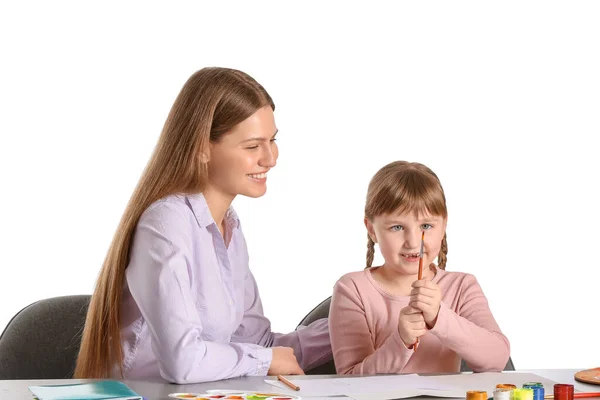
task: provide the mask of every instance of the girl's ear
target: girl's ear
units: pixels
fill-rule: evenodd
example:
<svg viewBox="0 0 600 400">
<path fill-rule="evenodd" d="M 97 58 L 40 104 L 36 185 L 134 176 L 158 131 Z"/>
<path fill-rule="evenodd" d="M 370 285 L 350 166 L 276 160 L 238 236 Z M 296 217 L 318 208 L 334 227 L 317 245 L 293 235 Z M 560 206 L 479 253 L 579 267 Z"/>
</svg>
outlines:
<svg viewBox="0 0 600 400">
<path fill-rule="evenodd" d="M 377 238 L 375 233 L 374 230 L 372 222 L 366 217 L 365 216 L 364 221 L 365 225 L 367 229 L 368 233 L 369 236 L 374 243 L 377 243 Z"/>
</svg>

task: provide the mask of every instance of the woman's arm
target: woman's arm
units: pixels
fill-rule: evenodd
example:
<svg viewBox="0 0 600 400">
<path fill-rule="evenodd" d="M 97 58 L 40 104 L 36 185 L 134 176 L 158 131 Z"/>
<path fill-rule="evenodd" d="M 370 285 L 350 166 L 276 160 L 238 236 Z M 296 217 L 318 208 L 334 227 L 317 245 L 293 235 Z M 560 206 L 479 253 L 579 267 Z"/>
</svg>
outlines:
<svg viewBox="0 0 600 400">
<path fill-rule="evenodd" d="M 306 370 L 330 360 L 332 356 L 327 319 L 320 319 L 305 327 L 301 327 L 296 331 L 286 334 L 272 332 L 270 322 L 264 315 L 257 285 L 252 273 L 248 270 L 245 281 L 245 312 L 241 324 L 232 337 L 232 341 L 250 343 L 255 343 L 262 346 L 269 347 L 279 346 L 290 347 L 294 349 L 294 353 L 301 367 Z"/>
</svg>

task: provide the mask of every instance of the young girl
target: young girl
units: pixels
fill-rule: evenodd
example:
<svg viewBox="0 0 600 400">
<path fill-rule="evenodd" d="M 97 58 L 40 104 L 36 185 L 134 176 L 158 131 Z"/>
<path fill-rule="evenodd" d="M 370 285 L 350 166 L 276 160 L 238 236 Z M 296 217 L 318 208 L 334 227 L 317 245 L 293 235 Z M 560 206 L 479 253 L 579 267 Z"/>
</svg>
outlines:
<svg viewBox="0 0 600 400">
<path fill-rule="evenodd" d="M 240 71 L 221 68 L 205 68 L 192 75 L 182 89 L 171 110 L 153 155 L 136 188 L 122 218 L 105 260 L 90 304 L 75 373 L 76 378 L 117 378 L 164 380 L 181 384 L 216 380 L 246 375 L 298 374 L 331 358 L 327 319 L 319 320 L 307 327 L 286 335 L 271 332 L 269 320 L 264 316 L 256 282 L 248 267 L 248 254 L 239 219 L 231 205 L 237 194 L 258 198 L 266 192 L 267 172 L 276 165 L 278 151 L 275 139 L 274 104 L 264 88 L 248 75 Z"/>
<path fill-rule="evenodd" d="M 418 373 L 459 372 L 461 357 L 475 371 L 502 371 L 509 358 L 509 342 L 502 333 L 493 317 L 481 288 L 473 275 L 462 273 L 445 271 L 447 249 L 446 234 L 447 211 L 444 192 L 436 175 L 424 165 L 399 161 L 383 167 L 372 179 L 369 185 L 365 210 L 365 223 L 368 233 L 367 268 L 363 271 L 346 274 L 335 285 L 330 312 L 330 331 L 335 364 L 338 374 Z M 422 280 L 417 280 L 422 231 L 424 232 L 423 271 Z M 377 243 L 385 262 L 382 266 L 372 267 L 375 243 Z M 431 263 L 437 257 L 438 265 Z"/>
</svg>

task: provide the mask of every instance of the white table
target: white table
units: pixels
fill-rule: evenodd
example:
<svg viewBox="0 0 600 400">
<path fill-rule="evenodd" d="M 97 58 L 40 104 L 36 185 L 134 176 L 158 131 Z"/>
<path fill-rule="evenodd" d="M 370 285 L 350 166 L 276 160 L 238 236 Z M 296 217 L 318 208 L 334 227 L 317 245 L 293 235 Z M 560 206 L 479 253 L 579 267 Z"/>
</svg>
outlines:
<svg viewBox="0 0 600 400">
<path fill-rule="evenodd" d="M 240 389 L 253 390 L 261 392 L 270 392 L 277 391 L 273 386 L 264 382 L 265 377 L 244 377 L 199 384 L 179 385 L 157 382 L 123 380 L 129 387 L 149 400 L 171 400 L 167 394 L 178 392 L 203 392 L 210 389 Z M 86 380 L 0 380 L 0 400 L 32 400 L 32 394 L 28 389 L 28 385 L 63 384 L 81 382 Z M 600 386 L 580 383 L 574 380 L 574 373 L 585 368 L 577 369 L 535 370 L 520 370 L 515 372 L 525 372 L 532 373 L 559 383 L 569 383 L 574 384 L 576 390 L 583 391 L 600 391 Z M 294 379 L 310 379 L 328 377 L 337 377 L 333 375 L 310 375 L 308 376 L 295 376 Z M 425 399 L 423 396 L 418 399 Z"/>
</svg>

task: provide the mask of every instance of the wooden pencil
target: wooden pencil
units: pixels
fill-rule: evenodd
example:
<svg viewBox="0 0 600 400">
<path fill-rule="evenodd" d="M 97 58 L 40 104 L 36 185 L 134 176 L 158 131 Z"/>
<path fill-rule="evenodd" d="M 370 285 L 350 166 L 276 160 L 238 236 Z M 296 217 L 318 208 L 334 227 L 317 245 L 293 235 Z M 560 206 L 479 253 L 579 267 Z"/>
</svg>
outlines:
<svg viewBox="0 0 600 400">
<path fill-rule="evenodd" d="M 418 279 L 420 280 L 422 279 L 423 269 L 423 261 L 424 241 L 424 234 L 425 232 L 423 230 L 421 238 L 420 251 L 419 267 L 418 272 Z"/>
<path fill-rule="evenodd" d="M 424 240 L 424 234 L 425 232 L 423 230 L 421 238 L 420 251 L 419 265 L 418 274 L 418 280 L 422 280 L 423 268 L 423 260 Z M 419 343 L 419 338 L 417 338 L 415 343 L 413 347 L 414 347 L 414 351 L 416 351 Z"/>
<path fill-rule="evenodd" d="M 301 389 L 299 388 L 301 387 L 297 386 L 281 375 L 277 375 L 277 379 L 282 382 L 293 390 L 298 391 Z"/>
</svg>

